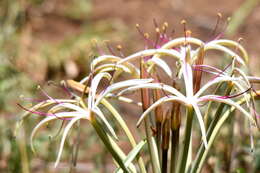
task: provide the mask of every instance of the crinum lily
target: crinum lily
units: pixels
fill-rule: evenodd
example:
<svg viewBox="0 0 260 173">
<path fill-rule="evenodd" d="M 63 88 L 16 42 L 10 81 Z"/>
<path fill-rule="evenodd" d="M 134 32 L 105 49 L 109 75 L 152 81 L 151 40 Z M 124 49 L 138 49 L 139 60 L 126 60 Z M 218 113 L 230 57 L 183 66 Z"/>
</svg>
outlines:
<svg viewBox="0 0 260 173">
<path fill-rule="evenodd" d="M 156 49 L 147 49 L 136 53 L 117 61 L 116 66 L 125 63 L 129 63 L 133 60 L 148 57 L 144 63 L 147 64 L 147 72 L 153 72 L 155 64 L 163 69 L 169 77 L 172 77 L 173 72 L 166 62 L 161 57 L 166 55 L 174 58 L 179 62 L 180 66 L 178 72 L 178 77 L 184 81 L 182 88 L 185 88 L 184 93 L 174 87 L 166 84 L 158 82 L 137 84 L 135 79 L 116 83 L 107 88 L 106 92 L 102 92 L 97 102 L 98 104 L 107 94 L 119 90 L 117 89 L 125 88 L 116 95 L 121 96 L 126 92 L 141 89 L 156 89 L 162 90 L 168 93 L 167 96 L 161 98 L 155 102 L 146 110 L 144 112 L 137 123 L 138 127 L 148 114 L 157 107 L 167 102 L 177 102 L 188 108 L 194 110 L 191 112 L 195 112 L 201 130 L 202 140 L 206 149 L 208 145 L 207 136 L 200 105 L 210 101 L 226 104 L 239 111 L 243 114 L 250 120 L 251 124 L 256 125 L 256 122 L 253 116 L 253 110 L 250 106 L 251 98 L 250 94 L 245 93 L 248 91 L 253 92 L 250 90 L 252 87 L 250 82 L 259 82 L 259 78 L 251 77 L 247 76 L 239 67 L 239 65 L 245 66 L 248 60 L 248 55 L 242 46 L 237 42 L 229 40 L 215 40 L 205 43 L 197 38 L 187 37 L 182 37 L 170 41 Z M 221 70 L 215 67 L 203 64 L 196 65 L 195 63 L 198 58 L 204 58 L 205 52 L 210 50 L 217 50 L 224 53 L 231 58 L 232 63 L 228 74 L 227 69 Z M 195 89 L 194 81 L 199 80 L 195 77 L 201 78 L 201 76 L 194 76 L 195 71 L 194 67 L 206 67 L 210 68 L 207 72 L 215 75 L 213 79 L 207 82 L 201 87 Z M 236 94 L 231 95 L 233 96 L 226 95 L 206 94 L 207 90 L 213 86 L 222 84 L 227 83 L 232 85 L 232 90 L 236 90 Z M 245 98 L 248 107 L 246 109 L 236 102 L 240 96 L 246 97 Z M 186 169 L 181 167 L 177 169 L 180 171 Z M 199 48 L 194 49 L 194 45 Z M 128 83 L 130 85 L 120 85 Z M 233 52 L 232 48 L 237 50 Z"/>
<path fill-rule="evenodd" d="M 214 85 L 224 82 L 233 82 L 240 93 L 246 90 L 241 86 L 248 82 L 242 76 L 238 77 L 232 77 L 224 73 L 212 80 L 208 82 L 195 94 L 193 92 L 193 71 L 192 67 L 193 63 L 198 56 L 200 49 L 203 49 L 205 52 L 212 49 L 219 50 L 227 54 L 235 61 L 245 66 L 245 64 L 248 58 L 247 54 L 240 44 L 233 41 L 227 40 L 216 40 L 206 43 L 205 43 L 198 39 L 190 37 L 184 38 L 185 37 L 175 39 L 167 43 L 160 48 L 156 49 L 149 49 L 136 53 L 125 58 L 117 62 L 117 65 L 139 58 L 150 56 L 154 56 L 146 62 L 151 66 L 147 68 L 150 70 L 156 62 L 169 76 L 172 76 L 172 73 L 167 63 L 160 59 L 160 55 L 167 55 L 175 58 L 180 61 L 181 67 L 179 73 L 184 80 L 185 94 L 182 93 L 173 87 L 162 83 L 153 83 L 135 84 L 135 80 L 128 80 L 129 86 L 123 85 L 123 87 L 128 87 L 121 92 L 117 95 L 122 95 L 125 91 L 135 90 L 143 88 L 157 89 L 161 89 L 171 94 L 162 98 L 156 102 L 148 109 L 143 113 L 137 124 L 139 125 L 142 120 L 157 106 L 163 103 L 171 101 L 176 101 L 181 103 L 187 106 L 192 106 L 196 114 L 201 129 L 202 137 L 205 147 L 207 147 L 206 132 L 204 124 L 202 115 L 200 109 L 198 105 L 203 102 L 208 101 L 212 101 L 221 102 L 235 107 L 245 115 L 253 122 L 254 121 L 251 115 L 243 108 L 230 99 L 226 98 L 222 98 L 216 95 L 207 95 L 201 96 L 207 89 Z M 110 86 L 102 95 L 97 103 L 108 93 L 112 92 L 121 88 L 113 86 L 119 86 L 120 82 Z M 242 52 L 242 57 L 230 49 L 227 47 L 235 47 Z M 196 45 L 200 47 L 192 51 L 190 44 Z M 179 51 L 171 48 L 176 48 L 176 46 L 180 46 Z M 241 72 L 237 67 L 236 70 Z M 125 83 L 127 81 L 124 81 L 121 83 Z"/>
<path fill-rule="evenodd" d="M 191 141 L 191 134 L 192 118 L 194 114 L 197 118 L 202 138 L 202 148 L 208 152 L 208 147 L 211 146 L 213 139 L 208 137 L 209 130 L 206 128 L 203 113 L 202 105 L 208 102 L 216 102 L 227 105 L 233 110 L 237 110 L 247 117 L 252 125 L 258 125 L 253 116 L 256 110 L 252 106 L 256 95 L 253 91 L 251 83 L 260 81 L 257 77 L 248 76 L 239 66 L 245 66 L 248 60 L 248 54 L 241 45 L 234 41 L 222 39 L 205 42 L 193 37 L 182 37 L 170 40 L 163 33 L 158 36 L 160 44 L 156 44 L 152 46 L 153 48 L 140 51 L 126 57 L 122 57 L 114 55 L 103 55 L 94 59 L 91 64 L 91 73 L 79 82 L 69 80 L 65 83 L 71 88 L 81 92 L 81 97 L 73 92 L 73 98 L 66 100 L 54 99 L 48 96 L 48 100 L 41 103 L 28 110 L 29 113 L 34 113 L 47 116 L 34 128 L 31 137 L 31 141 L 40 127 L 51 121 L 58 120 L 63 120 L 68 121 L 63 133 L 60 145 L 57 159 L 55 165 L 59 162 L 62 152 L 65 140 L 69 131 L 78 120 L 86 119 L 91 123 L 119 166 L 116 172 L 137 172 L 132 161 L 138 154 L 145 142 L 137 144 L 134 139 L 126 124 L 119 113 L 107 100 L 111 98 L 130 103 L 135 101 L 122 95 L 127 92 L 141 89 L 142 103 L 138 102 L 137 106 L 143 106 L 143 112 L 136 125 L 139 126 L 143 120 L 147 121 L 147 116 L 155 109 L 163 105 L 168 102 L 178 103 L 176 109 L 180 114 L 180 106 L 186 109 L 187 115 L 185 134 L 186 142 L 183 148 L 183 153 L 177 168 L 170 168 L 181 173 L 185 172 L 188 168 L 186 163 Z M 127 136 L 133 148 L 129 155 L 125 155 L 124 153 L 116 143 L 117 137 L 107 118 L 103 113 L 100 104 L 110 111 Z M 211 50 L 216 50 L 226 54 L 231 62 L 224 70 L 202 63 L 206 53 Z M 152 157 L 153 172 L 158 173 L 167 171 L 167 164 L 160 168 L 160 151 L 155 151 L 153 159 Z M 152 100 L 151 104 L 145 104 L 143 97 L 143 90 L 147 94 L 151 90 L 163 92 L 165 96 L 160 96 L 150 99 L 147 103 Z M 157 67 L 164 71 L 168 78 L 179 82 L 177 85 L 171 85 L 160 81 Z M 219 86 L 223 84 L 228 85 L 226 94 L 211 93 L 210 90 L 215 86 Z M 162 128 L 170 128 L 168 115 L 167 114 L 172 111 L 168 111 L 162 114 Z M 171 68 L 163 57 L 172 57 L 176 62 L 176 68 Z M 202 73 L 206 72 L 214 76 L 211 80 L 204 81 L 201 85 Z M 109 81 L 109 85 L 99 92 L 99 84 L 104 78 Z M 118 76 L 123 73 L 130 73 L 130 79 L 125 79 L 117 82 Z M 146 172 L 143 162 L 138 156 L 139 167 L 142 173 Z M 132 62 L 136 60 L 141 60 L 141 71 Z M 48 107 L 49 111 L 45 114 L 37 110 Z M 150 140 L 148 135 L 146 135 L 148 146 L 154 143 Z M 240 102 L 241 96 L 247 106 L 242 107 Z M 167 151 L 163 160 L 167 162 L 168 156 Z M 169 139 L 169 130 L 166 129 L 167 133 Z M 157 143 L 157 147 L 160 148 L 160 143 Z M 150 130 L 150 125 L 146 129 Z M 198 166 L 193 166 L 194 170 Z"/>
</svg>

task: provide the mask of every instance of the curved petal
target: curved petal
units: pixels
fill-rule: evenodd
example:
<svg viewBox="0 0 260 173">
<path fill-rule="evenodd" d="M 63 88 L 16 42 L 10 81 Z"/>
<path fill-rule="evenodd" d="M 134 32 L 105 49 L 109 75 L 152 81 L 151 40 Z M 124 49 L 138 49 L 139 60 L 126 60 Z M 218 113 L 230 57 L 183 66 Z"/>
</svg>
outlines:
<svg viewBox="0 0 260 173">
<path fill-rule="evenodd" d="M 161 89 L 170 93 L 173 95 L 175 95 L 183 99 L 185 99 L 185 96 L 179 91 L 173 87 L 172 87 L 168 85 L 166 85 L 162 83 L 143 83 L 145 84 L 134 85 L 136 86 L 129 87 L 119 92 L 118 95 L 122 95 L 124 93 L 128 91 L 131 91 L 143 88 L 156 89 Z"/>
<path fill-rule="evenodd" d="M 106 97 L 106 95 L 116 90 L 126 87 L 134 86 L 135 85 L 139 85 L 144 83 L 148 83 L 153 81 L 153 79 L 132 79 L 130 80 L 126 80 L 121 82 L 117 82 L 117 83 L 111 85 L 104 90 L 97 99 L 95 105 L 97 106 L 104 97 Z"/>
<path fill-rule="evenodd" d="M 102 72 L 104 73 L 100 73 L 95 76 L 91 82 L 91 85 L 89 94 L 88 99 L 88 106 L 91 110 L 93 108 L 95 99 L 96 98 L 96 94 L 97 88 L 102 78 L 108 78 L 106 79 L 110 80 L 112 76 L 108 73 L 106 72 Z"/>
<path fill-rule="evenodd" d="M 122 60 L 122 58 L 120 57 L 115 56 L 111 55 L 104 55 L 100 56 L 94 59 L 91 64 L 91 67 L 95 68 L 91 70 L 94 70 L 97 65 L 98 64 L 102 62 L 108 62 L 106 61 L 111 62 L 116 62 Z"/>
<path fill-rule="evenodd" d="M 182 99 L 178 97 L 174 96 L 170 96 L 168 97 L 164 97 L 158 100 L 154 103 L 144 112 L 143 113 L 139 119 L 137 123 L 137 126 L 141 125 L 140 124 L 147 115 L 154 109 L 158 106 L 166 102 L 172 101 L 176 101 L 181 103 L 185 105 L 186 105 L 190 104 L 185 100 L 187 99 Z"/>
<path fill-rule="evenodd" d="M 163 70 L 164 70 L 167 75 L 171 78 L 172 76 L 172 70 L 171 69 L 166 62 L 159 58 L 156 57 L 152 58 L 152 59 L 148 61 L 148 63 L 151 62 L 155 64 L 161 68 Z"/>
<path fill-rule="evenodd" d="M 173 57 L 177 59 L 181 59 L 181 55 L 178 51 L 171 49 L 172 50 L 167 49 L 163 49 L 161 48 L 159 49 L 149 49 L 138 52 L 123 59 L 119 61 L 118 60 L 118 64 L 123 64 L 121 63 L 128 62 L 134 60 L 138 58 L 142 58 L 148 56 L 157 55 L 155 54 L 164 55 L 168 55 Z"/>
<path fill-rule="evenodd" d="M 221 82 L 230 81 L 234 82 L 234 84 L 238 85 L 236 84 L 239 84 L 233 81 L 241 81 L 241 79 L 240 78 L 236 78 L 227 76 L 223 76 L 221 77 L 215 78 L 215 79 L 207 83 L 202 87 L 200 89 L 195 95 L 196 98 L 197 96 L 197 98 L 203 94 L 207 89 L 213 85 L 214 85 Z"/>
<path fill-rule="evenodd" d="M 56 117 L 63 118 L 79 117 L 83 116 L 82 115 L 82 114 L 78 112 L 60 112 L 55 114 L 56 116 L 47 117 L 40 121 L 34 128 L 30 136 L 30 143 L 32 151 L 35 152 L 35 150 L 33 146 L 33 139 L 35 135 L 39 129 L 41 127 L 45 124 L 51 121 L 59 119 Z"/>
<path fill-rule="evenodd" d="M 255 121 L 251 115 L 237 103 L 230 99 L 223 99 L 218 97 L 220 96 L 216 95 L 208 95 L 206 96 L 200 97 L 198 100 L 198 102 L 211 101 L 221 102 L 229 105 L 234 107 L 242 113 L 255 125 L 256 125 Z"/>
<path fill-rule="evenodd" d="M 229 55 L 233 58 L 237 58 L 236 59 L 240 64 L 245 65 L 245 63 L 243 59 L 241 57 L 231 50 L 223 46 L 210 42 L 206 44 L 204 48 L 206 50 L 204 51 L 209 50 L 219 50 L 223 52 L 228 54 Z"/>
<path fill-rule="evenodd" d="M 206 148 L 208 147 L 206 135 L 206 131 L 205 126 L 202 115 L 198 106 L 197 103 L 193 102 L 191 103 L 193 107 L 196 114 L 197 120 L 198 118 L 199 125 L 201 130 L 202 138 L 205 148 Z"/>
<path fill-rule="evenodd" d="M 170 41 L 163 45 L 161 48 L 165 49 L 169 49 L 177 46 L 182 45 L 185 43 L 186 44 L 193 44 L 199 46 L 203 45 L 204 43 L 204 42 L 196 38 L 192 37 L 179 37 L 181 38 L 177 38 Z"/>
<path fill-rule="evenodd" d="M 237 42 L 230 40 L 225 39 L 222 39 L 218 40 L 214 40 L 209 43 L 214 44 L 218 44 L 223 46 L 232 47 L 233 47 L 241 52 L 246 62 L 248 62 L 248 55 L 246 51 L 243 47 L 242 45 Z"/>
<path fill-rule="evenodd" d="M 64 130 L 60 145 L 58 155 L 55 163 L 55 167 L 57 167 L 58 163 L 59 163 L 60 159 L 63 149 L 65 141 L 66 138 L 69 131 L 76 121 L 77 121 L 82 118 L 84 117 L 79 117 L 81 116 L 77 117 L 71 120 L 65 128 L 65 130 Z"/>
</svg>

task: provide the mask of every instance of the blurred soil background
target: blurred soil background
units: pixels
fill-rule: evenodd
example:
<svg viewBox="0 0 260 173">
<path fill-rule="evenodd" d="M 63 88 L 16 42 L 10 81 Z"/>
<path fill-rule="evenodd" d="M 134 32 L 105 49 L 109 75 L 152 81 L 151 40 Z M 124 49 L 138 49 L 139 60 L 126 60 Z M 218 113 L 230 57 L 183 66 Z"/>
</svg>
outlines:
<svg viewBox="0 0 260 173">
<path fill-rule="evenodd" d="M 89 63 L 96 50 L 93 46 L 93 39 L 97 40 L 100 48 L 107 51 L 104 41 L 109 39 L 111 46 L 115 47 L 120 44 L 125 55 L 144 48 L 145 44 L 135 27 L 138 22 L 143 31 L 153 35 L 155 30 L 153 18 L 160 24 L 164 22 L 169 22 L 169 35 L 174 28 L 173 37 L 183 36 L 183 27 L 180 23 L 181 19 L 186 19 L 188 29 L 192 30 L 192 35 L 206 41 L 212 39 L 212 32 L 216 24 L 218 12 L 222 13 L 223 17 L 218 28 L 218 32 L 225 32 L 228 39 L 238 40 L 241 36 L 243 40 L 242 45 L 247 49 L 250 56 L 250 68 L 254 75 L 260 75 L 260 45 L 259 41 L 260 35 L 260 0 L 220 0 L 216 1 L 210 0 L 0 0 L 0 172 L 20 173 L 75 172 L 111 172 L 110 160 L 106 151 L 102 149 L 102 145 L 88 123 L 82 123 L 80 145 L 77 168 L 70 165 L 72 146 L 75 145 L 76 131 L 71 133 L 63 154 L 62 162 L 57 169 L 52 168 L 57 154 L 59 140 L 50 140 L 50 135 L 56 132 L 51 127 L 47 127 L 37 135 L 35 142 L 37 154 L 33 154 L 30 149 L 28 137 L 32 129 L 40 119 L 36 116 L 31 116 L 26 123 L 24 130 L 19 132 L 19 137 L 14 135 L 15 124 L 22 114 L 23 110 L 16 105 L 20 103 L 27 107 L 35 103 L 30 98 L 44 99 L 45 98 L 37 88 L 39 84 L 50 95 L 56 97 L 63 97 L 64 93 L 57 86 L 61 80 L 68 79 L 79 80 L 89 73 Z M 218 156 L 218 152 L 224 154 L 225 146 L 222 142 L 217 142 L 217 146 L 203 172 L 211 172 L 218 164 L 220 172 L 226 172 L 225 164 L 232 165 L 232 171 L 244 173 L 255 170 L 260 170 L 260 161 L 259 150 L 255 155 L 256 160 L 252 160 L 252 155 L 242 148 L 250 146 L 248 140 L 244 140 L 233 156 Z M 237 21 L 232 23 L 228 28 L 224 30 L 227 17 L 237 17 Z M 125 118 L 133 122 L 131 126 L 134 131 L 137 117 L 126 116 Z M 128 110 L 124 109 L 123 112 L 130 112 L 134 110 L 131 106 Z M 245 136 L 237 136 L 239 140 Z"/>
</svg>

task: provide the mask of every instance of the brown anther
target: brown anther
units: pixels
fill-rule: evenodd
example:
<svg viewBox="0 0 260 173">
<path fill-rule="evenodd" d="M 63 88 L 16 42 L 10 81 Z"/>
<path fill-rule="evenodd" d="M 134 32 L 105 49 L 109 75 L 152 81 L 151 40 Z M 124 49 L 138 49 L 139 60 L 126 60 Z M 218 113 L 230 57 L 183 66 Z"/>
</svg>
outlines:
<svg viewBox="0 0 260 173">
<path fill-rule="evenodd" d="M 117 45 L 117 47 L 116 47 L 119 52 L 122 48 L 122 46 L 121 45 Z"/>
<path fill-rule="evenodd" d="M 160 33 L 160 29 L 158 27 L 154 30 L 158 33 Z"/>
<path fill-rule="evenodd" d="M 231 21 L 231 17 L 228 17 L 227 19 L 227 23 L 229 23 Z"/>
<path fill-rule="evenodd" d="M 220 18 L 222 18 L 222 14 L 221 13 L 217 13 L 217 16 Z"/>
<path fill-rule="evenodd" d="M 244 41 L 244 40 L 241 36 L 238 40 L 238 43 L 240 43 Z"/>
<path fill-rule="evenodd" d="M 163 26 L 167 28 L 169 26 L 167 22 L 164 22 Z"/>
<path fill-rule="evenodd" d="M 150 37 L 148 33 L 144 33 L 144 37 L 147 39 Z"/>
<path fill-rule="evenodd" d="M 164 26 L 162 26 L 162 30 L 165 31 L 166 29 L 166 27 Z"/>
<path fill-rule="evenodd" d="M 183 21 L 182 19 L 180 23 L 184 25 L 186 25 L 187 21 L 186 23 L 186 20 L 183 19 Z"/>
<path fill-rule="evenodd" d="M 186 37 L 191 37 L 192 32 L 190 31 L 192 30 L 187 30 L 185 34 L 186 34 Z"/>
</svg>

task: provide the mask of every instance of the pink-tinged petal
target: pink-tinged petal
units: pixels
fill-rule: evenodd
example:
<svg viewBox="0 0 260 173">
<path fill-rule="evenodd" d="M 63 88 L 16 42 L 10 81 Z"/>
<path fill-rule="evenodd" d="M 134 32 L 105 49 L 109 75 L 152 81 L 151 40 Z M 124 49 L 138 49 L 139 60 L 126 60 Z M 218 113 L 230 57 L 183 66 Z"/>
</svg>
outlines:
<svg viewBox="0 0 260 173">
<path fill-rule="evenodd" d="M 198 99 L 197 100 L 198 104 L 199 102 L 210 101 L 214 101 L 224 103 L 234 107 L 242 113 L 254 124 L 256 123 L 248 111 L 247 111 L 243 108 L 237 103 L 234 101 L 230 99 L 223 99 L 218 97 L 220 96 L 216 95 L 206 95 L 208 96 L 203 96 Z"/>
</svg>

